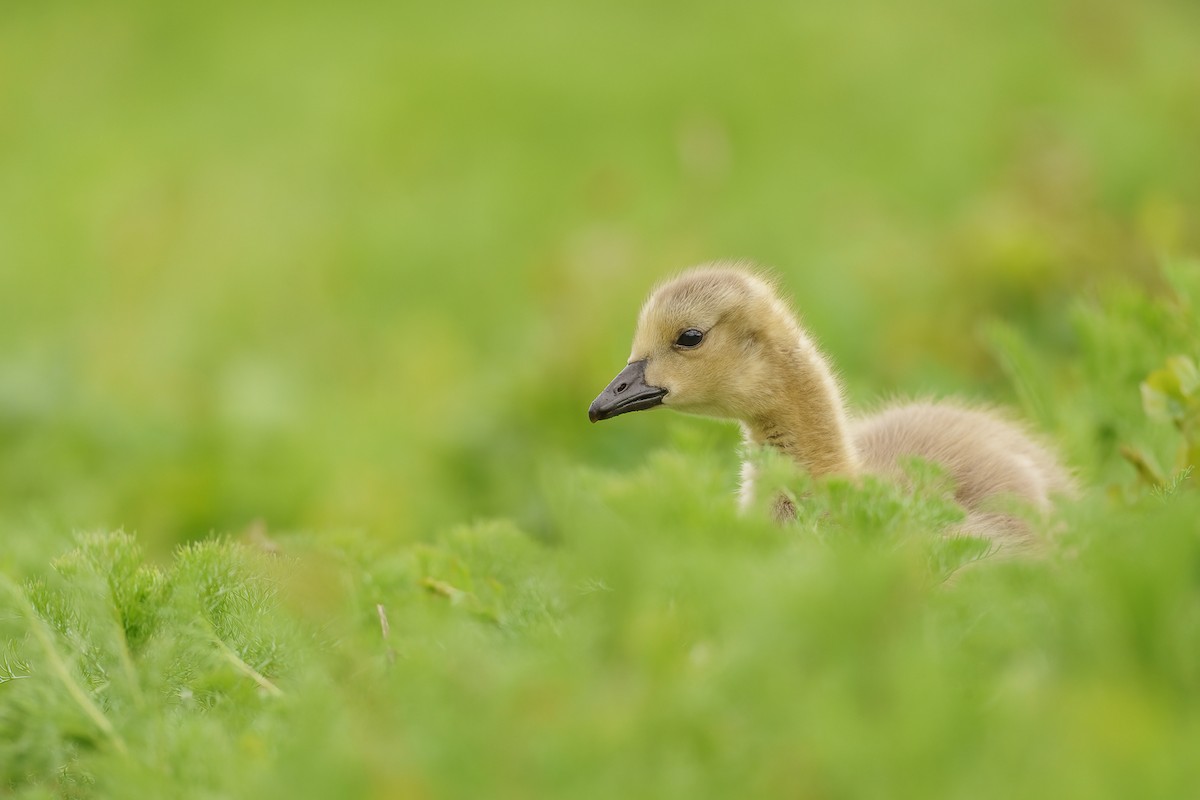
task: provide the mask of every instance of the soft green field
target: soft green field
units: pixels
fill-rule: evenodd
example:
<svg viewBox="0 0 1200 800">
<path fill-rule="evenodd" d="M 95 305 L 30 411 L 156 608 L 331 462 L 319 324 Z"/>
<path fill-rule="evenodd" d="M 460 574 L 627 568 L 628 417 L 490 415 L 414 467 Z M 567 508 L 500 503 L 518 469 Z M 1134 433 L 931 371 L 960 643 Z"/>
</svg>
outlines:
<svg viewBox="0 0 1200 800">
<path fill-rule="evenodd" d="M 1200 784 L 1200 497 L 1188 468 L 1200 454 L 1200 7 L 1189 0 L 785 3 L 289 3 L 9 2 L 0 9 L 0 798 L 507 797 L 1093 798 L 1194 797 Z M 1002 562 L 975 544 L 937 536 L 955 517 L 929 473 L 914 496 L 883 484 L 811 486 L 781 463 L 765 464 L 775 486 L 811 494 L 798 523 L 783 528 L 733 509 L 739 446 L 733 427 L 656 411 L 590 427 L 585 408 L 625 360 L 638 304 L 654 281 L 694 262 L 741 256 L 772 265 L 862 408 L 896 396 L 951 394 L 1014 407 L 1060 447 L 1087 489 L 1050 527 L 1043 559 Z"/>
</svg>

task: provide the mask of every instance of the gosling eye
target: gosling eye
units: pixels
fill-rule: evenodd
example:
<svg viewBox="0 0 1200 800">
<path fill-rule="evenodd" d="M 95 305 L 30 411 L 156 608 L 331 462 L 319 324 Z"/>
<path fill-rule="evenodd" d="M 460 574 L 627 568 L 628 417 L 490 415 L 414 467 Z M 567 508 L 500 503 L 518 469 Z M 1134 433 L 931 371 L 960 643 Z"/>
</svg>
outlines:
<svg viewBox="0 0 1200 800">
<path fill-rule="evenodd" d="M 692 328 L 687 330 L 680 334 L 675 343 L 676 347 L 684 349 L 692 349 L 698 346 L 703 340 L 704 333 L 697 329 Z"/>
</svg>

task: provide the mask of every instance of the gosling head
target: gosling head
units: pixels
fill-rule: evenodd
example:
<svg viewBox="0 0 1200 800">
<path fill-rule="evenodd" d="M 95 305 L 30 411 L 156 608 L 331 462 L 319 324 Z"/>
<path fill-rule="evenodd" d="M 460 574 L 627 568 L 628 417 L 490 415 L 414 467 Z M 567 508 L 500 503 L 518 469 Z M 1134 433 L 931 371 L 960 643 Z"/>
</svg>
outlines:
<svg viewBox="0 0 1200 800">
<path fill-rule="evenodd" d="M 764 412 L 774 395 L 769 389 L 779 359 L 794 351 L 799 333 L 794 317 L 767 280 L 741 266 L 718 264 L 694 268 L 654 289 L 641 310 L 628 364 L 589 407 L 589 419 L 593 422 L 662 405 L 692 414 L 746 421 Z"/>
</svg>

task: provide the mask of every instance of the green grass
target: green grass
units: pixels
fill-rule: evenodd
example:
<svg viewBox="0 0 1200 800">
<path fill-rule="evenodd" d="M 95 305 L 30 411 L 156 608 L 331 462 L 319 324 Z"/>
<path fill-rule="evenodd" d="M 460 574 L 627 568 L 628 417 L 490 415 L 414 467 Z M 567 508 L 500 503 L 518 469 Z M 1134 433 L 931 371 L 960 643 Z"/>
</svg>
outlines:
<svg viewBox="0 0 1200 800">
<path fill-rule="evenodd" d="M 0 15 L 0 797 L 1098 797 L 1189 797 L 1200 780 L 1200 498 L 1196 491 L 1200 342 L 1200 171 L 1193 167 L 1200 134 L 1200 17 L 1190 2 L 861 2 L 832 6 L 608 3 L 203 5 L 120 1 L 103 5 L 13 2 Z M 656 279 L 690 263 L 729 255 L 772 264 L 861 408 L 889 397 L 948 393 L 1013 406 L 1059 445 L 1087 488 L 1047 529 L 1042 559 L 1001 561 L 976 542 L 938 537 L 958 512 L 940 499 L 938 474 L 914 464 L 915 494 L 884 485 L 812 484 L 764 455 L 769 483 L 807 498 L 795 526 L 734 513 L 738 444 L 733 427 L 656 412 L 590 427 L 584 410 L 625 358 L 639 300 Z"/>
</svg>

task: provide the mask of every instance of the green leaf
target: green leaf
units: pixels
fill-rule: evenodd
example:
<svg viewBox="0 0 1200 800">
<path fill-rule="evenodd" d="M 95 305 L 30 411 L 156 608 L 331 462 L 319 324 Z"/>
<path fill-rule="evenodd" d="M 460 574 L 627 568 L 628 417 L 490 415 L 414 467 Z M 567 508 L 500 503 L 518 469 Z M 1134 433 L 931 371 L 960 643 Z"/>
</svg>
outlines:
<svg viewBox="0 0 1200 800">
<path fill-rule="evenodd" d="M 1200 370 L 1188 356 L 1181 355 L 1168 358 L 1166 367 L 1174 377 L 1180 394 L 1183 398 L 1200 400 L 1196 396 L 1200 391 Z"/>
<path fill-rule="evenodd" d="M 1153 373 L 1140 386 L 1143 408 L 1147 416 L 1154 420 L 1164 422 L 1173 422 L 1182 415 L 1183 407 L 1179 400 L 1172 394 L 1173 375 L 1165 370 L 1160 370 Z"/>
</svg>

